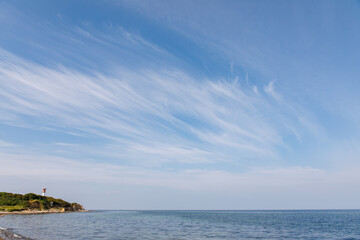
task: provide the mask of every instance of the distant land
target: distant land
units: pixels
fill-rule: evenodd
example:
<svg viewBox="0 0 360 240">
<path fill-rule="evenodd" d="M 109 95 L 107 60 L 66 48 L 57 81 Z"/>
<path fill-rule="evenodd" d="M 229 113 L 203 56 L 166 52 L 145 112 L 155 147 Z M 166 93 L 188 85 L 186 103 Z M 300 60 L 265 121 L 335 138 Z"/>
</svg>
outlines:
<svg viewBox="0 0 360 240">
<path fill-rule="evenodd" d="M 48 213 L 73 212 L 86 211 L 81 204 L 75 203 L 70 203 L 61 199 L 57 199 L 52 197 L 38 195 L 33 193 L 29 193 L 24 195 L 4 192 L 0 192 L 0 215 L 3 213 L 21 213 L 25 214 Z"/>
</svg>

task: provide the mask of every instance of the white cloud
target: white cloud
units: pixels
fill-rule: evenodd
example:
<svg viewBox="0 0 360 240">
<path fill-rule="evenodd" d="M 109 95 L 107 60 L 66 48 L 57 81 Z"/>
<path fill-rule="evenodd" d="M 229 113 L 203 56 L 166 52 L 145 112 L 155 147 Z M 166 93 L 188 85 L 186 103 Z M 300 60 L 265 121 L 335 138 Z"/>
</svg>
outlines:
<svg viewBox="0 0 360 240">
<path fill-rule="evenodd" d="M 7 148 L 16 147 L 17 145 L 6 141 L 0 140 L 0 148 Z"/>
<path fill-rule="evenodd" d="M 255 169 L 246 173 L 234 173 L 218 170 L 201 170 L 195 169 L 162 171 L 136 167 L 122 166 L 117 164 L 89 162 L 84 162 L 76 160 L 46 155 L 36 155 L 25 153 L 9 154 L 0 153 L 0 175 L 9 177 L 13 176 L 21 178 L 27 178 L 34 180 L 82 182 L 107 184 L 110 183 L 119 186 L 138 186 L 161 187 L 172 189 L 181 189 L 186 190 L 217 193 L 222 192 L 237 191 L 254 194 L 258 191 L 258 195 L 263 194 L 259 191 L 274 192 L 282 192 L 284 195 L 284 189 L 291 189 L 305 192 L 308 194 L 313 192 L 318 188 L 322 188 L 327 191 L 333 187 L 337 189 L 341 187 L 348 187 L 353 188 L 355 183 L 359 183 L 360 179 L 357 173 L 358 169 L 344 169 L 340 171 L 332 172 L 309 167 L 295 167 L 283 168 Z"/>
<path fill-rule="evenodd" d="M 132 70 L 123 68 L 106 75 L 95 72 L 90 75 L 62 67 L 48 68 L 19 58 L 3 50 L 0 54 L 0 110 L 5 113 L 6 118 L 2 118 L 3 122 L 10 125 L 24 126 L 32 128 L 56 128 L 60 127 L 68 132 L 81 132 L 94 135 L 112 142 L 113 146 L 117 146 L 128 160 L 133 159 L 142 162 L 141 158 L 152 156 L 154 162 L 169 162 L 165 159 L 186 163 L 198 163 L 222 161 L 243 161 L 249 158 L 260 157 L 266 159 L 277 158 L 278 148 L 284 147 L 283 136 L 295 133 L 297 129 L 306 128 L 297 121 L 296 113 L 283 108 L 279 118 L 268 119 L 265 115 L 273 111 L 279 111 L 278 107 L 268 102 L 262 94 L 254 95 L 252 89 L 234 85 L 225 81 L 200 79 L 195 80 L 181 72 L 173 70 L 156 72 L 144 69 Z M 278 98 L 274 85 L 271 81 L 264 91 Z M 286 125 L 281 124 L 286 120 Z"/>
<path fill-rule="evenodd" d="M 133 185 L 159 187 L 165 187 L 175 189 L 185 189 L 201 191 L 219 191 L 235 189 L 249 190 L 253 187 L 266 186 L 273 186 L 277 187 L 288 186 L 299 183 L 316 181 L 324 177 L 327 173 L 319 169 L 297 167 L 293 168 L 269 169 L 260 169 L 245 173 L 234 173 L 218 170 L 196 170 L 196 169 L 163 171 L 151 170 L 144 168 L 137 168 L 107 163 L 86 162 L 60 157 L 56 157 L 48 155 L 36 155 L 26 152 L 14 154 L 0 153 L 0 162 L 1 166 L 0 173 L 1 176 L 12 176 L 25 178 L 55 180 L 78 182 L 109 183 L 120 185 Z"/>
<path fill-rule="evenodd" d="M 306 209 L 313 208 L 320 209 L 354 207 L 358 204 L 359 195 L 357 190 L 360 182 L 359 171 L 359 166 L 351 166 L 351 169 L 344 169 L 336 171 L 326 171 L 310 167 L 259 168 L 245 173 L 238 173 L 226 171 L 205 169 L 201 170 L 190 168 L 184 170 L 164 169 L 158 170 L 127 166 L 117 164 L 83 161 L 65 158 L 21 152 L 21 153 L 8 154 L 0 153 L 0 188 L 25 193 L 29 191 L 40 191 L 42 186 L 47 186 L 53 195 L 82 202 L 87 208 L 94 209 L 135 209 L 257 209 Z M 156 199 L 156 203 L 148 205 L 149 197 L 149 192 L 156 195 L 151 200 Z M 99 199 L 99 195 L 108 197 Z M 177 203 L 179 199 L 183 199 L 182 203 Z M 185 201 L 186 199 L 191 200 L 189 204 Z M 342 199 L 349 199 L 346 201 L 338 201 Z"/>
<path fill-rule="evenodd" d="M 270 81 L 267 86 L 264 87 L 264 91 L 271 96 L 276 100 L 279 101 L 281 100 L 281 96 L 275 91 L 275 83 L 272 81 Z"/>
</svg>

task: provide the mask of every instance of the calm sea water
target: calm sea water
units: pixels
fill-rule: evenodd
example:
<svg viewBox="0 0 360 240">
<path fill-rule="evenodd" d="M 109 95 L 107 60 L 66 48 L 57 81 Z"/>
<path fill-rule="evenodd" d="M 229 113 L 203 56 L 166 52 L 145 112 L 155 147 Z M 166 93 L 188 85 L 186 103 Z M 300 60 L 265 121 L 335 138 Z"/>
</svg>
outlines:
<svg viewBox="0 0 360 240">
<path fill-rule="evenodd" d="M 99 211 L 84 213 L 74 213 L 18 216 L 12 215 L 0 218 L 0 227 L 8 228 L 12 231 L 34 239 L 45 240 L 116 239 L 360 239 L 360 210 L 298 211 Z"/>
</svg>

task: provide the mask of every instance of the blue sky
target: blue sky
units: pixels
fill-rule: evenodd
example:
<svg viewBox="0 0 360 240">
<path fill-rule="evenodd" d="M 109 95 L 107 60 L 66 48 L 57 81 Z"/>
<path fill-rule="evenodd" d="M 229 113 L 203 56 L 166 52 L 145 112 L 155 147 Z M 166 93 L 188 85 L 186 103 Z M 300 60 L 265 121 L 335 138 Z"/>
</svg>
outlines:
<svg viewBox="0 0 360 240">
<path fill-rule="evenodd" d="M 40 192 L 43 187 L 48 187 L 50 195 L 84 203 L 85 207 L 93 209 L 270 209 L 359 208 L 360 132 L 360 46 L 360 5 L 358 1 L 155 1 L 19 1 L 0 1 L 0 190 L 12 192 Z"/>
</svg>

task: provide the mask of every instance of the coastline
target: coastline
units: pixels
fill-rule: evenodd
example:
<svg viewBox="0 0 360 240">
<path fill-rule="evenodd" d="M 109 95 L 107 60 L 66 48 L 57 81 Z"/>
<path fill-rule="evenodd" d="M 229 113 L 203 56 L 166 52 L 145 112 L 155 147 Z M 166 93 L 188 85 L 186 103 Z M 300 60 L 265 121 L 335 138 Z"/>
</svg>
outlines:
<svg viewBox="0 0 360 240">
<path fill-rule="evenodd" d="M 8 215 L 28 215 L 45 214 L 64 213 L 84 212 L 91 212 L 91 210 L 85 210 L 71 211 L 53 210 L 23 210 L 25 211 L 8 212 L 0 211 L 0 217 L 2 217 Z"/>
</svg>

